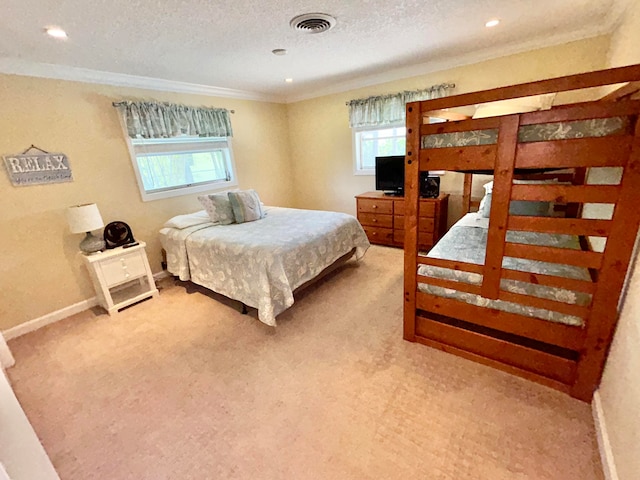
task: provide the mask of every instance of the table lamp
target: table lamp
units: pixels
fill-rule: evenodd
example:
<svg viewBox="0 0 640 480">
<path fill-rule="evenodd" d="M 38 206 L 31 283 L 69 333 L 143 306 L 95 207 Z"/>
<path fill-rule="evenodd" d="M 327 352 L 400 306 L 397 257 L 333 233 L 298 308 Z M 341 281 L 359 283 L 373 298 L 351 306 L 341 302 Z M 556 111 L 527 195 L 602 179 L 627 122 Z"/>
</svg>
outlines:
<svg viewBox="0 0 640 480">
<path fill-rule="evenodd" d="M 105 241 L 101 238 L 95 236 L 90 232 L 105 227 L 96 203 L 68 207 L 66 214 L 71 233 L 79 233 L 86 232 L 86 236 L 81 242 L 79 246 L 80 250 L 86 254 L 91 254 L 105 249 Z"/>
</svg>

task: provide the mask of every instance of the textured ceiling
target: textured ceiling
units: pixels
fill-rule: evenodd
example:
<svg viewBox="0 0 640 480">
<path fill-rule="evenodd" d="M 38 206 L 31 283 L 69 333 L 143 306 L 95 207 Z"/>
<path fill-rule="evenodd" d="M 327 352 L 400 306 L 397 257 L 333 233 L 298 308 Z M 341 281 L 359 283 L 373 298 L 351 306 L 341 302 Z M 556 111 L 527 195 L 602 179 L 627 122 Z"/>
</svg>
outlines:
<svg viewBox="0 0 640 480">
<path fill-rule="evenodd" d="M 4 0 L 0 28 L 0 60 L 51 64 L 177 81 L 257 93 L 276 100 L 289 100 L 309 97 L 334 90 L 340 85 L 355 86 L 358 81 L 371 76 L 390 75 L 416 65 L 463 61 L 538 47 L 603 33 L 611 28 L 620 12 L 618 5 L 625 0 L 368 0 L 355 1 L 333 0 L 172 0 Z M 337 25 L 328 32 L 312 35 L 295 32 L 288 25 L 292 17 L 307 12 L 328 13 L 337 18 Z M 69 37 L 66 41 L 54 40 L 43 33 L 43 27 L 56 24 L 67 31 Z M 493 17 L 503 20 L 497 28 L 485 29 L 484 22 Z M 276 48 L 286 48 L 287 56 L 275 56 L 270 51 Z M 288 76 L 295 80 L 290 84 L 283 82 Z"/>
</svg>

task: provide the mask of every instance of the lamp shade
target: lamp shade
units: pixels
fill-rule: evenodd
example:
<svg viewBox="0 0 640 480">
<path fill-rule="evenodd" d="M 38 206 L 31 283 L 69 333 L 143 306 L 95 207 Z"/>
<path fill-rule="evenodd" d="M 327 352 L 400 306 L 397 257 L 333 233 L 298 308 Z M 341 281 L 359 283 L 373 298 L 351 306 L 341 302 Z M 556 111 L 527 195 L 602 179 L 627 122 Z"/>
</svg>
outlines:
<svg viewBox="0 0 640 480">
<path fill-rule="evenodd" d="M 93 204 L 87 204 L 68 207 L 66 214 L 70 229 L 72 233 L 90 232 L 104 227 L 103 220 L 96 204 L 92 203 Z"/>
</svg>

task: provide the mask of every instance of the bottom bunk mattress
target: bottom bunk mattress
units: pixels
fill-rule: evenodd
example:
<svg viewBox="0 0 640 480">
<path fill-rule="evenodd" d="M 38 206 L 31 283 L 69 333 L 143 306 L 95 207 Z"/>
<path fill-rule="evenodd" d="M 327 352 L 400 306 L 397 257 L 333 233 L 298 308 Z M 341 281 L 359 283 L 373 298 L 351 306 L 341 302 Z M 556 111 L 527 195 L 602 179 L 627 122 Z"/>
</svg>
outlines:
<svg viewBox="0 0 640 480">
<path fill-rule="evenodd" d="M 420 256 L 484 265 L 487 241 L 488 219 L 477 213 L 469 213 L 454 225 L 428 253 L 419 252 Z M 584 327 L 584 321 L 579 317 L 507 301 L 487 299 L 479 295 L 419 282 L 418 289 L 424 293 L 454 299 L 478 306 L 494 309 L 572 326 Z M 587 307 L 591 301 L 591 295 L 571 290 L 506 279 L 502 279 L 500 285 L 502 290 Z M 588 269 L 573 266 L 504 256 L 502 264 L 503 268 L 580 280 L 591 281 Z M 507 231 L 507 241 L 516 243 L 572 249 L 581 249 L 577 236 L 518 231 Z M 480 274 L 427 265 L 419 265 L 418 274 L 428 277 L 451 280 L 480 286 L 484 277 Z"/>
<path fill-rule="evenodd" d="M 160 232 L 161 243 L 167 254 L 167 270 L 184 281 L 188 280 L 231 298 L 258 309 L 258 317 L 264 323 L 272 326 L 276 325 L 275 317 L 294 303 L 293 290 L 316 277 L 325 269 L 354 249 L 357 260 L 363 257 L 370 244 L 363 229 L 353 216 L 335 212 L 304 210 L 274 207 L 265 207 L 266 216 L 256 221 L 226 225 L 217 225 L 207 222 L 181 229 L 164 227 Z"/>
</svg>

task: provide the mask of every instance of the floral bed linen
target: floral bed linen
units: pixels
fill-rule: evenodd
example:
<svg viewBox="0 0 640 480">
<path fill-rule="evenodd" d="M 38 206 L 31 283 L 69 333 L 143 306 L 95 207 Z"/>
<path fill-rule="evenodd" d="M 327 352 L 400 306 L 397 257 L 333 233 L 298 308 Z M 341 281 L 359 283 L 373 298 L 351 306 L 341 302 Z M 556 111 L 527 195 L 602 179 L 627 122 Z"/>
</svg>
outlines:
<svg viewBox="0 0 640 480">
<path fill-rule="evenodd" d="M 522 143 L 595 137 L 603 137 L 611 135 L 631 134 L 631 123 L 628 117 L 611 117 L 609 118 L 547 123 L 543 124 L 525 125 L 520 127 L 518 133 L 518 142 Z M 431 148 L 462 147 L 466 146 L 498 144 L 498 129 L 487 129 L 458 132 L 425 135 L 421 137 L 421 149 Z"/>
<path fill-rule="evenodd" d="M 484 265 L 487 238 L 488 219 L 480 217 L 477 213 L 469 213 L 453 226 L 427 254 L 421 252 L 420 255 L 441 259 L 452 260 Z M 581 318 L 552 311 L 500 300 L 491 300 L 478 295 L 426 284 L 420 282 L 418 287 L 421 292 L 458 300 L 475 305 L 542 319 L 563 324 L 582 327 L 584 323 Z M 557 301 L 585 306 L 589 305 L 591 298 L 589 294 L 558 288 L 511 280 L 503 279 L 501 283 L 501 289 L 511 292 L 530 295 Z M 590 281 L 588 269 L 573 266 L 509 257 L 503 257 L 503 268 Z M 579 249 L 579 242 L 576 236 L 516 231 L 507 231 L 507 241 L 517 243 L 575 249 Z M 479 274 L 432 266 L 422 265 L 417 269 L 420 275 L 481 285 L 483 276 Z"/>
<path fill-rule="evenodd" d="M 361 259 L 370 245 L 363 228 L 354 217 L 343 213 L 267 207 L 265 217 L 257 221 L 227 225 L 202 224 L 180 230 L 165 227 L 160 232 L 161 243 L 167 254 L 167 270 L 184 281 L 188 280 L 231 298 L 258 309 L 258 318 L 267 325 L 276 326 L 275 317 L 294 303 L 293 290 L 315 277 L 334 262 L 355 248 L 356 259 Z"/>
</svg>

